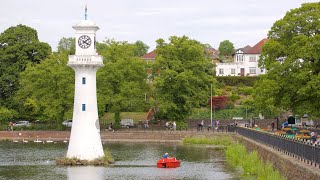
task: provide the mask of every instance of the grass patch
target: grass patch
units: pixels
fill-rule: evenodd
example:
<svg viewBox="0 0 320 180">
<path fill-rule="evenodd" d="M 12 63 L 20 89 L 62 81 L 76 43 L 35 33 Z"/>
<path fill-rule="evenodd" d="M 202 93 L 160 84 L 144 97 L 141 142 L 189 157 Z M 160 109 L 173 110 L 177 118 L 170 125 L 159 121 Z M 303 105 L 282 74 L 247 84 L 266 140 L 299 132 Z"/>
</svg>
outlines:
<svg viewBox="0 0 320 180">
<path fill-rule="evenodd" d="M 187 137 L 183 139 L 183 143 L 192 144 L 204 144 L 213 145 L 230 146 L 228 145 L 232 144 L 232 139 L 228 136 L 215 136 L 217 137 L 212 137 L 208 138 L 204 137 Z"/>
<path fill-rule="evenodd" d="M 56 164 L 59 165 L 76 166 L 84 166 L 88 165 L 103 166 L 107 166 L 115 163 L 115 162 L 109 150 L 105 150 L 104 152 L 105 156 L 101 158 L 95 159 L 91 161 L 85 160 L 81 160 L 77 158 L 67 158 L 65 157 L 56 159 Z"/>
<path fill-rule="evenodd" d="M 281 176 L 279 171 L 274 169 L 271 163 L 269 162 L 264 163 L 261 159 L 256 151 L 253 151 L 249 153 L 247 153 L 245 146 L 236 143 L 236 144 L 229 145 L 225 151 L 226 155 L 227 161 L 230 164 L 234 167 L 239 167 L 243 170 L 243 174 L 244 176 L 251 175 L 260 180 L 280 180 L 285 179 L 285 178 Z"/>
<path fill-rule="evenodd" d="M 225 152 L 227 161 L 231 166 L 239 168 L 243 171 L 243 176 L 248 176 L 245 178 L 250 178 L 262 180 L 282 180 L 286 178 L 282 177 L 279 171 L 274 169 L 271 163 L 269 162 L 264 163 L 258 155 L 257 151 L 253 151 L 248 153 L 244 145 L 237 143 L 232 140 L 230 136 L 215 136 L 213 137 L 186 137 L 183 141 L 183 143 L 194 144 L 199 144 L 220 145 L 226 147 Z"/>
</svg>

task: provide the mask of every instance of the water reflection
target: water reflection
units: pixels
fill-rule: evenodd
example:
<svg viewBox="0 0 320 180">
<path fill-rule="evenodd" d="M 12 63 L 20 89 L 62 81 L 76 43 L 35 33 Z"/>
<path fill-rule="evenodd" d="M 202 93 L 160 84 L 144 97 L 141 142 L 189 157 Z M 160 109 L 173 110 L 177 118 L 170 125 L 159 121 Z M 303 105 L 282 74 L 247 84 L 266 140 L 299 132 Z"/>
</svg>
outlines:
<svg viewBox="0 0 320 180">
<path fill-rule="evenodd" d="M 68 180 L 104 180 L 105 178 L 105 168 L 103 167 L 87 166 L 85 167 L 68 167 L 67 171 L 68 175 Z"/>
</svg>

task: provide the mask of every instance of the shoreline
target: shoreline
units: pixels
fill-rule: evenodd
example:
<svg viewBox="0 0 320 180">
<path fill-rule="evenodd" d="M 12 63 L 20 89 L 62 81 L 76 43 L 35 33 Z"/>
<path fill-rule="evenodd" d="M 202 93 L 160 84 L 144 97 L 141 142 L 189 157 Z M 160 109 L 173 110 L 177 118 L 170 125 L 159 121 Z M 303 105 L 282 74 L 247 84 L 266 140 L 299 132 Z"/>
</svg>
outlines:
<svg viewBox="0 0 320 180">
<path fill-rule="evenodd" d="M 187 136 L 194 135 L 199 134 L 197 135 L 202 135 L 213 134 L 213 132 L 205 132 L 207 131 L 199 132 L 177 131 L 117 131 L 113 132 L 105 131 L 101 131 L 100 135 L 102 143 L 109 142 L 140 142 L 145 143 L 149 142 L 164 143 L 178 143 L 182 142 L 183 138 Z M 0 131 L 0 141 L 3 140 L 16 141 L 21 142 L 24 140 L 29 142 L 38 140 L 41 141 L 51 141 L 58 142 L 69 141 L 70 131 Z M 214 133 L 217 134 L 219 133 Z"/>
</svg>

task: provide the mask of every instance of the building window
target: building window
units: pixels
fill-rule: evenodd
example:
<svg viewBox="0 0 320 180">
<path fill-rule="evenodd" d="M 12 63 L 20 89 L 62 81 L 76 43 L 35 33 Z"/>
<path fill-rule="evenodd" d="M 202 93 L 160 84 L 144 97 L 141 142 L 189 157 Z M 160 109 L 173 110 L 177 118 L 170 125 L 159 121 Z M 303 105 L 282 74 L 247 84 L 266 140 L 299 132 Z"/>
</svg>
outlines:
<svg viewBox="0 0 320 180">
<path fill-rule="evenodd" d="M 223 69 L 219 69 L 219 74 L 224 74 L 224 70 Z"/>
<path fill-rule="evenodd" d="M 239 62 L 243 62 L 244 61 L 243 56 L 242 54 L 238 54 L 236 57 L 236 61 Z"/>
<path fill-rule="evenodd" d="M 256 68 L 254 67 L 250 67 L 249 69 L 249 73 L 252 74 L 256 74 Z"/>
<path fill-rule="evenodd" d="M 82 84 L 86 84 L 86 78 L 84 76 L 82 79 Z"/>
<path fill-rule="evenodd" d="M 86 111 L 86 104 L 82 104 L 82 111 Z"/>
<path fill-rule="evenodd" d="M 231 74 L 235 74 L 235 68 L 231 68 Z"/>
<path fill-rule="evenodd" d="M 256 62 L 256 56 L 250 56 L 249 58 L 249 62 Z"/>
</svg>

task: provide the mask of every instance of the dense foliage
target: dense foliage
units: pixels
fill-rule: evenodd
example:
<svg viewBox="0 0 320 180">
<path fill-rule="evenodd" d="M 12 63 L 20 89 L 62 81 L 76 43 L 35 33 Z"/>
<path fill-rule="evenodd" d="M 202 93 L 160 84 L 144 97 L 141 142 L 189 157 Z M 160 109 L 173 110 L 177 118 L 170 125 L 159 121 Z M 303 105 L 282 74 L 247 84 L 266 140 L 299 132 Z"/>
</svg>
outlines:
<svg viewBox="0 0 320 180">
<path fill-rule="evenodd" d="M 214 83 L 212 65 L 205 54 L 205 50 L 203 45 L 197 41 L 192 40 L 185 36 L 181 37 L 173 36 L 169 38 L 170 43 L 167 43 L 162 39 L 157 40 L 157 47 L 156 51 L 157 53 L 156 62 L 154 67 L 154 71 L 157 75 L 154 80 L 155 95 L 154 96 L 158 104 L 158 109 L 162 117 L 168 119 L 178 121 L 184 121 L 191 113 L 192 107 L 199 107 L 200 104 L 205 105 L 210 94 L 210 84 Z"/>
<path fill-rule="evenodd" d="M 256 91 L 255 96 L 256 107 L 262 112 L 270 111 L 278 114 L 279 110 L 292 111 L 296 114 L 302 115 L 306 113 L 312 116 L 319 116 L 320 114 L 320 53 L 320 3 L 308 3 L 304 4 L 299 8 L 294 9 L 290 11 L 281 19 L 275 22 L 268 34 L 269 41 L 264 45 L 260 61 L 260 66 L 265 67 L 269 72 L 262 77 L 255 87 Z"/>
<path fill-rule="evenodd" d="M 116 125 L 119 125 L 120 117 L 120 112 L 131 111 L 147 111 L 148 106 L 146 103 L 146 94 L 149 94 L 149 87 L 146 81 L 147 76 L 145 68 L 145 63 L 135 54 L 137 48 L 134 44 L 130 44 L 126 42 L 118 42 L 113 40 L 109 40 L 104 43 L 99 43 L 98 46 L 99 53 L 104 56 L 104 62 L 105 66 L 99 69 L 97 75 L 97 87 L 98 99 L 99 113 L 101 116 L 103 112 L 107 111 L 114 112 L 115 114 Z"/>
<path fill-rule="evenodd" d="M 13 104 L 11 99 L 15 93 L 18 89 L 20 78 L 20 72 L 24 71 L 28 64 L 37 64 L 47 57 L 51 52 L 51 47 L 46 43 L 40 42 L 38 38 L 37 31 L 32 28 L 28 27 L 24 25 L 17 25 L 9 28 L 0 34 L 0 106 L 5 106 L 12 109 L 15 105 Z"/>
<path fill-rule="evenodd" d="M 70 119 L 72 115 L 73 103 L 74 81 L 74 71 L 66 65 L 68 60 L 67 54 L 61 54 L 55 53 L 45 60 L 41 61 L 41 63 L 35 66 L 29 65 L 24 72 L 21 73 L 21 78 L 20 87 L 15 97 L 15 99 L 20 118 L 31 120 L 52 120 L 56 122 L 61 122 L 66 118 Z"/>
</svg>

